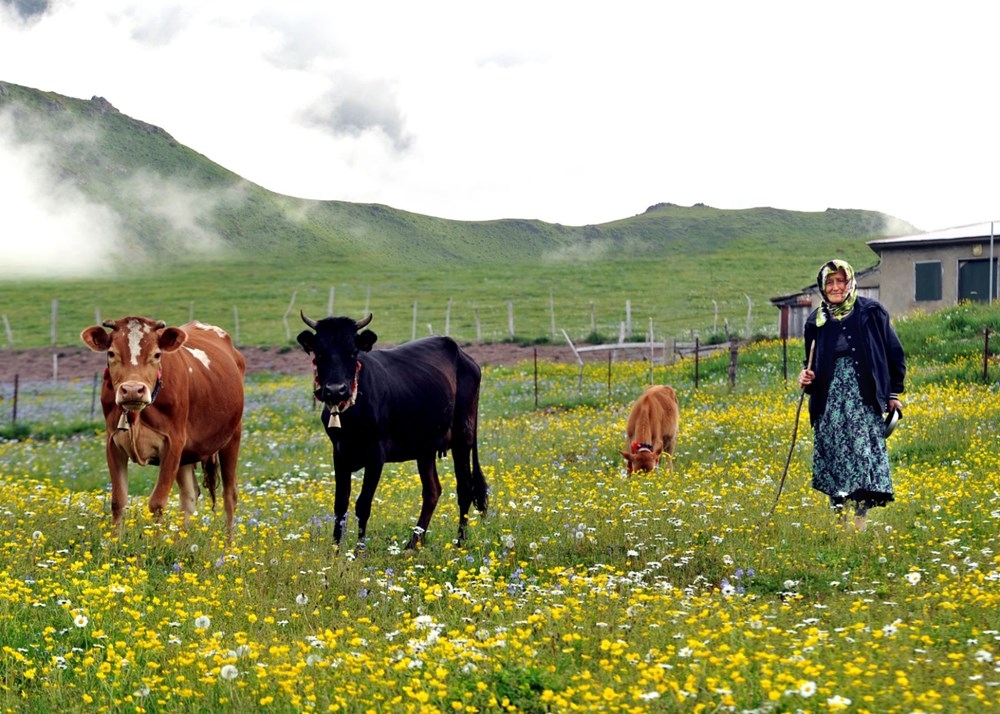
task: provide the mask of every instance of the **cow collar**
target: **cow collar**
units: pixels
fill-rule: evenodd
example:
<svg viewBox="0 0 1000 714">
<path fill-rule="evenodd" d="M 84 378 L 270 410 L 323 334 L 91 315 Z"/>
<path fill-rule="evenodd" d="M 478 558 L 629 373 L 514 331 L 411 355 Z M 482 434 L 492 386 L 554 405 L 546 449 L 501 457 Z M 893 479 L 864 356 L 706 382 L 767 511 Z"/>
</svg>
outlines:
<svg viewBox="0 0 1000 714">
<path fill-rule="evenodd" d="M 645 442 L 640 442 L 636 441 L 631 443 L 631 449 L 632 453 L 637 453 L 641 451 L 652 451 L 653 449 L 652 444 Z"/>
</svg>

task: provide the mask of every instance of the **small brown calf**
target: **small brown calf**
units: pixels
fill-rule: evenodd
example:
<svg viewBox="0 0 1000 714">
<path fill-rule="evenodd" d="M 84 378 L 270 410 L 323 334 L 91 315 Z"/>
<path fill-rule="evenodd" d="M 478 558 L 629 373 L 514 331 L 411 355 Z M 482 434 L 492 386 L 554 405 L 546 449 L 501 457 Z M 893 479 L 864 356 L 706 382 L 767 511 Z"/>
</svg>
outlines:
<svg viewBox="0 0 1000 714">
<path fill-rule="evenodd" d="M 636 471 L 652 471 L 656 469 L 664 452 L 668 455 L 669 467 L 673 473 L 673 457 L 678 429 L 679 413 L 677 398 L 673 387 L 665 385 L 656 385 L 648 388 L 636 401 L 630 413 L 627 425 L 627 450 L 619 451 L 626 461 L 628 473 L 631 474 Z"/>
</svg>

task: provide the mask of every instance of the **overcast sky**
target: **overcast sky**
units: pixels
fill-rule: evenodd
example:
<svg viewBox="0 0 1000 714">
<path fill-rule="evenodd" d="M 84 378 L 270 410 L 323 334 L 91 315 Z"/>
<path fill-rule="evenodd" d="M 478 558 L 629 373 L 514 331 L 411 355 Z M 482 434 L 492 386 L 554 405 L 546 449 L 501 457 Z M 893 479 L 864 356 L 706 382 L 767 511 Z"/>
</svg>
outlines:
<svg viewBox="0 0 1000 714">
<path fill-rule="evenodd" d="M 450 219 L 534 218 L 569 225 L 596 224 L 634 215 L 659 202 L 736 209 L 763 206 L 809 212 L 834 207 L 883 211 L 927 230 L 1000 219 L 1000 183 L 988 169 L 997 165 L 1000 121 L 995 22 L 991 3 L 835 2 L 658 1 L 400 2 L 319 0 L 0 0 L 0 80 L 80 98 L 102 96 L 127 115 L 160 126 L 188 147 L 267 189 L 299 197 L 376 203 Z M 50 215 L 51 195 L 32 185 L 31 151 L 0 140 L 0 192 L 18 196 L 19 209 L 6 216 L 29 224 Z"/>
</svg>

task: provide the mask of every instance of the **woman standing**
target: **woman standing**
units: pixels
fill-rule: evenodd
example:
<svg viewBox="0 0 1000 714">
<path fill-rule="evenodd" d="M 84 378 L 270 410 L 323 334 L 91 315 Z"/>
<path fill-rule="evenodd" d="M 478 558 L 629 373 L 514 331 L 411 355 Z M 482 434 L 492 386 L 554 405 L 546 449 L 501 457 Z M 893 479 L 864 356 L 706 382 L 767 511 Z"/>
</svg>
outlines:
<svg viewBox="0 0 1000 714">
<path fill-rule="evenodd" d="M 885 438 L 884 413 L 902 409 L 898 394 L 903 393 L 906 368 L 904 350 L 890 323 L 889 314 L 878 301 L 858 296 L 854 270 L 846 261 L 834 259 L 824 264 L 816 277 L 823 302 L 807 319 L 804 331 L 806 355 L 812 353 L 814 361 L 800 372 L 797 383 L 809 394 L 810 421 L 814 429 L 813 487 L 827 495 L 834 510 L 846 520 L 845 505 L 851 503 L 854 509 L 854 526 L 864 531 L 869 507 L 883 506 L 894 498 Z"/>
</svg>

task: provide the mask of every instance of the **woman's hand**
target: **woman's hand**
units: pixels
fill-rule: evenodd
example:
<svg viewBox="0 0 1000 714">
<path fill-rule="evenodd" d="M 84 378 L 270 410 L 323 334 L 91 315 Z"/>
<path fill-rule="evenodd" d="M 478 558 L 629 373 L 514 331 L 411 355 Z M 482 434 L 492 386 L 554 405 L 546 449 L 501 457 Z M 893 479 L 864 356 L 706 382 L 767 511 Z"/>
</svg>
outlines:
<svg viewBox="0 0 1000 714">
<path fill-rule="evenodd" d="M 798 376 L 798 382 L 799 386 L 803 388 L 811 384 L 815 377 L 815 373 L 810 369 L 803 369 Z"/>
</svg>

